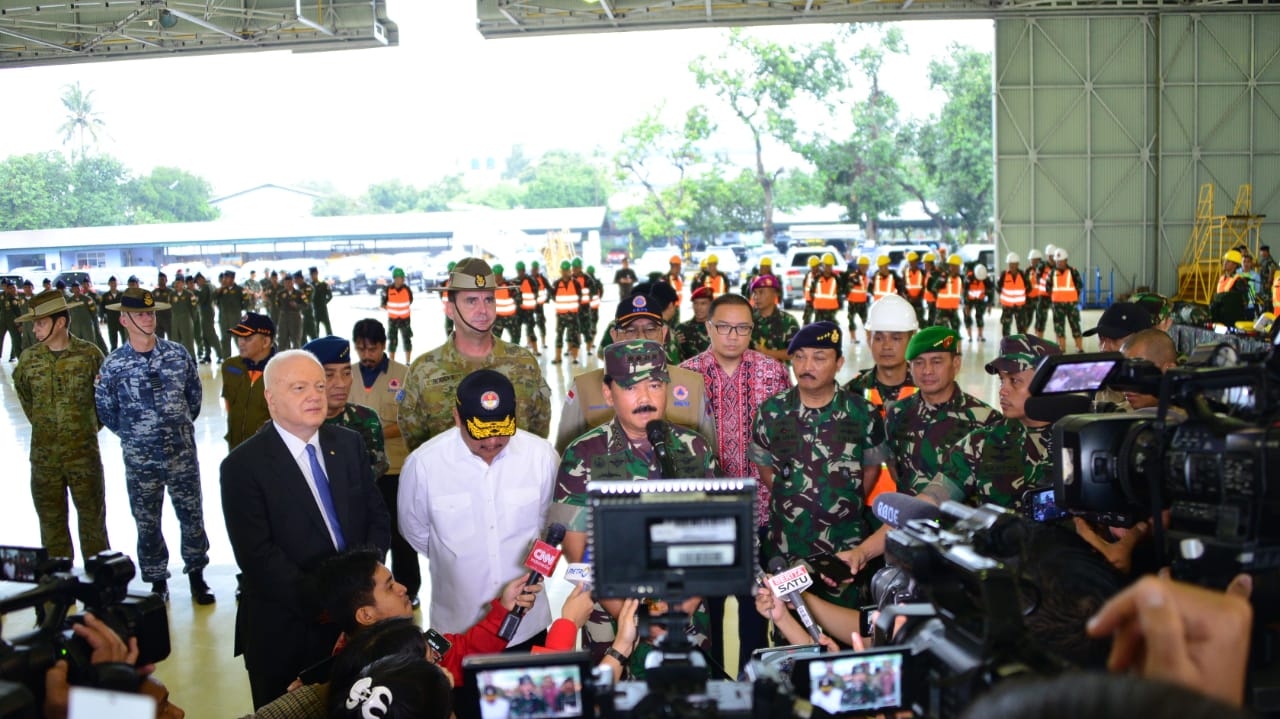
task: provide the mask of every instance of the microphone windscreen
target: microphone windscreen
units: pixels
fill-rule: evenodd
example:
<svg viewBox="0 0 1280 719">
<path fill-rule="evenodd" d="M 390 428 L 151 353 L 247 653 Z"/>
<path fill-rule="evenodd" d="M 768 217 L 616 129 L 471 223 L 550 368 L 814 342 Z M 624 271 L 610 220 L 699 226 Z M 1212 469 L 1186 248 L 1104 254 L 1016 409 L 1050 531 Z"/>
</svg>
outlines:
<svg viewBox="0 0 1280 719">
<path fill-rule="evenodd" d="M 563 543 L 567 529 L 565 525 L 557 522 L 550 525 L 547 529 L 544 541 L 548 544 L 557 546 Z"/>
<path fill-rule="evenodd" d="M 923 500 L 900 493 L 886 492 L 877 496 L 873 503 L 873 513 L 878 519 L 896 529 L 905 526 L 907 522 L 914 519 L 937 520 L 941 518 L 941 509 L 937 506 Z"/>
<path fill-rule="evenodd" d="M 652 445 L 658 443 L 665 441 L 665 422 L 661 419 L 655 419 L 648 422 L 645 429 L 647 437 Z"/>
<path fill-rule="evenodd" d="M 787 562 L 782 556 L 776 556 L 769 560 L 767 567 L 769 574 L 777 574 L 787 569 Z"/>
</svg>

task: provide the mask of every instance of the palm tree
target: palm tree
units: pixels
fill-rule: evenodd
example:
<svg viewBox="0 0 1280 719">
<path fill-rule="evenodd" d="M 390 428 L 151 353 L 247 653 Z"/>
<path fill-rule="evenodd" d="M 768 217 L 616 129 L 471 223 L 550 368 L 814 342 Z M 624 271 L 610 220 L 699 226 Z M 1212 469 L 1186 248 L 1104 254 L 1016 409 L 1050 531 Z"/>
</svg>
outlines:
<svg viewBox="0 0 1280 719">
<path fill-rule="evenodd" d="M 72 85 L 65 86 L 61 100 L 68 113 L 66 121 L 59 128 L 65 145 L 75 136 L 78 140 L 78 157 L 84 157 L 86 145 L 85 138 L 86 133 L 96 145 L 98 141 L 98 129 L 105 127 L 105 123 L 93 109 L 92 100 L 93 90 L 84 92 L 78 81 Z"/>
</svg>

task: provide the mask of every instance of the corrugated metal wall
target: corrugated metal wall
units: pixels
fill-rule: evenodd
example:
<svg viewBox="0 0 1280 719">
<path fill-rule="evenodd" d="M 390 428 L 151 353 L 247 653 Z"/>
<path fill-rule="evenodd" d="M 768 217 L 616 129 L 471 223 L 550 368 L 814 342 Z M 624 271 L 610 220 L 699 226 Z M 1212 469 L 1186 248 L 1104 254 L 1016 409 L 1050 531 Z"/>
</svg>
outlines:
<svg viewBox="0 0 1280 719">
<path fill-rule="evenodd" d="M 1113 270 L 1118 294 L 1146 284 L 1166 293 L 1174 292 L 1175 268 L 1191 231 L 1199 182 L 1218 182 L 1219 212 L 1228 212 L 1239 183 L 1254 182 L 1254 212 L 1271 213 L 1280 223 L 1280 15 L 1221 14 L 1000 20 L 996 24 L 995 79 L 996 229 L 1007 249 L 1022 253 L 1051 244 L 1066 248 L 1092 290 L 1095 267 L 1101 270 L 1104 291 Z"/>
</svg>

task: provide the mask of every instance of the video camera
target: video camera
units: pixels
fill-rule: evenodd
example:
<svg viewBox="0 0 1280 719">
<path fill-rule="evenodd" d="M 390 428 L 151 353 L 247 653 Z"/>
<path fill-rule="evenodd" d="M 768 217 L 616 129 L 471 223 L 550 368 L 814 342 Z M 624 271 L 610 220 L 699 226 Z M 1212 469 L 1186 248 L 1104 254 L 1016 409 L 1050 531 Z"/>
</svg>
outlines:
<svg viewBox="0 0 1280 719">
<path fill-rule="evenodd" d="M 49 558 L 46 549 L 0 546 L 0 569 L 4 569 L 0 589 L 0 618 L 23 609 L 35 609 L 38 626 L 32 631 L 0 642 L 0 707 L 4 708 L 3 716 L 23 716 L 43 702 L 46 671 L 61 659 L 68 662 L 68 681 L 74 685 L 135 692 L 141 680 L 133 668 L 114 664 L 92 664 L 90 644 L 72 632 L 71 625 L 84 622 L 84 614 L 68 614 L 77 601 L 126 641 L 136 637 L 139 650 L 138 666 L 159 662 L 169 655 L 170 647 L 167 611 L 163 600 L 155 594 L 131 594 L 127 587 L 137 571 L 131 558 L 119 552 L 105 551 L 86 559 L 83 574 L 73 573 L 71 559 Z"/>
</svg>

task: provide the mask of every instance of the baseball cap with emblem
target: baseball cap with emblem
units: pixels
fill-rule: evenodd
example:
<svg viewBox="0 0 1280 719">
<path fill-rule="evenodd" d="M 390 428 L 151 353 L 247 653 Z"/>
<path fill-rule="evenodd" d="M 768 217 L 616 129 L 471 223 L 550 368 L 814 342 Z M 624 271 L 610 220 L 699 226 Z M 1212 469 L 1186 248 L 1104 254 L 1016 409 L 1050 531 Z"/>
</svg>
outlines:
<svg viewBox="0 0 1280 719">
<path fill-rule="evenodd" d="M 248 337 L 255 334 L 262 334 L 270 337 L 274 335 L 275 327 L 274 322 L 268 317 L 259 313 L 249 312 L 240 318 L 239 323 L 230 329 L 231 333 L 239 337 Z"/>
<path fill-rule="evenodd" d="M 1147 310 L 1137 304 L 1130 302 L 1117 302 L 1107 309 L 1100 318 L 1096 326 L 1084 332 L 1082 336 L 1091 336 L 1096 334 L 1108 339 L 1118 340 L 1153 326 L 1151 315 Z"/>
<path fill-rule="evenodd" d="M 933 352 L 946 352 L 959 355 L 960 345 L 960 335 L 949 327 L 939 326 L 931 326 L 917 332 L 909 342 L 905 354 L 906 361 L 910 361 L 923 354 Z"/>
<path fill-rule="evenodd" d="M 625 388 L 630 387 L 642 381 L 653 379 L 665 382 L 670 382 L 665 353 L 661 345 L 655 341 L 640 339 L 610 344 L 604 351 L 605 377 Z"/>
<path fill-rule="evenodd" d="M 516 433 L 516 398 L 513 385 L 505 375 L 490 369 L 481 369 L 468 374 L 459 384 L 456 392 L 455 407 L 468 435 L 478 440 L 494 437 L 510 437 Z"/>
<path fill-rule="evenodd" d="M 842 355 L 843 338 L 839 326 L 833 322 L 827 321 L 819 321 L 807 325 L 799 330 L 792 339 L 787 348 L 788 355 L 793 354 L 800 349 L 811 348 L 818 348 L 833 349 L 838 357 Z"/>
<path fill-rule="evenodd" d="M 660 305 L 666 306 L 662 302 L 645 294 L 633 293 L 632 295 L 619 302 L 615 316 L 616 324 L 619 328 L 639 318 L 647 318 L 663 325 Z"/>
<path fill-rule="evenodd" d="M 305 344 L 302 348 L 316 356 L 322 365 L 335 364 L 347 364 L 351 363 L 350 354 L 350 343 L 347 339 L 331 335 L 322 338 L 318 338 Z"/>
<path fill-rule="evenodd" d="M 984 366 L 988 374 L 994 375 L 1000 372 L 1019 372 L 1035 368 L 1043 357 L 1062 354 L 1061 348 L 1055 343 L 1035 336 L 1023 334 L 1015 334 L 1002 339 L 1000 343 L 1000 355 Z"/>
<path fill-rule="evenodd" d="M 61 291 L 50 289 L 36 294 L 29 300 L 29 311 L 14 320 L 19 323 L 37 320 L 61 312 L 66 312 L 71 309 L 66 300 L 65 296 Z M 30 285 L 29 281 L 25 284 Z"/>
<path fill-rule="evenodd" d="M 172 308 L 169 303 L 155 301 L 150 291 L 135 287 L 130 287 L 123 292 L 120 302 L 106 305 L 105 309 L 109 311 L 116 311 L 129 313 L 153 312 Z"/>
<path fill-rule="evenodd" d="M 782 286 L 779 278 L 775 275 L 761 275 L 751 282 L 750 291 L 753 292 L 758 289 L 773 289 L 778 292 L 782 292 Z"/>
</svg>

